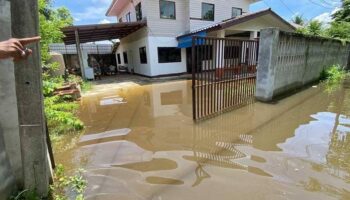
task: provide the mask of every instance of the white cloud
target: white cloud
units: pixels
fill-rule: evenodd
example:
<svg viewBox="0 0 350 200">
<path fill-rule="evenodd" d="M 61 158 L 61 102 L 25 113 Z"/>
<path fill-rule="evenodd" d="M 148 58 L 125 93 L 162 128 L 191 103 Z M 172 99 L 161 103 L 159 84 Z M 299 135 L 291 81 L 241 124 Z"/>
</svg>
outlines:
<svg viewBox="0 0 350 200">
<path fill-rule="evenodd" d="M 332 14 L 333 14 L 339 10 L 339 8 L 336 8 L 334 9 L 330 12 L 325 12 L 313 18 L 313 20 L 317 20 L 321 22 L 326 25 L 328 25 L 331 21 L 332 23 L 333 18 L 332 20 Z"/>
<path fill-rule="evenodd" d="M 331 22 L 332 21 L 331 14 L 332 13 L 327 12 L 323 13 L 319 15 L 312 19 L 315 20 L 316 20 L 325 24 L 327 24 Z"/>
<path fill-rule="evenodd" d="M 104 20 L 99 21 L 99 24 L 106 24 L 111 23 L 111 21 L 107 19 L 102 19 Z"/>
<path fill-rule="evenodd" d="M 98 23 L 96 22 L 104 23 L 110 23 L 109 19 L 108 22 L 105 20 L 107 20 L 105 15 L 107 11 L 110 4 L 111 4 L 112 0 L 85 0 L 86 2 L 87 7 L 84 6 L 83 10 L 81 10 L 78 12 L 73 12 L 72 14 L 74 18 L 75 22 L 79 22 L 84 24 L 87 23 Z"/>
</svg>

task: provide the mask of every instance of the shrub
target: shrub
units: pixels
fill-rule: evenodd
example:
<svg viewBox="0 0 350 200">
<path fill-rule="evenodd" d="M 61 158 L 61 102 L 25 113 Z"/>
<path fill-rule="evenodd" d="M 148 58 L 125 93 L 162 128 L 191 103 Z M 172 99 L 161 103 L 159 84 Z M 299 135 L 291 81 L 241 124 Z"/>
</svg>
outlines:
<svg viewBox="0 0 350 200">
<path fill-rule="evenodd" d="M 75 132 L 82 130 L 84 127 L 83 123 L 76 117 L 77 109 L 78 111 L 79 105 L 75 102 L 66 101 L 65 97 L 55 96 L 51 97 L 46 97 L 44 100 L 45 108 L 45 112 L 47 120 L 49 130 L 51 135 L 55 136 L 68 133 Z"/>
<path fill-rule="evenodd" d="M 321 80 L 325 80 L 329 83 L 338 83 L 340 82 L 346 77 L 347 73 L 344 69 L 344 68 L 339 65 L 332 65 L 331 67 L 327 68 L 327 69 L 322 71 L 320 76 Z"/>
</svg>

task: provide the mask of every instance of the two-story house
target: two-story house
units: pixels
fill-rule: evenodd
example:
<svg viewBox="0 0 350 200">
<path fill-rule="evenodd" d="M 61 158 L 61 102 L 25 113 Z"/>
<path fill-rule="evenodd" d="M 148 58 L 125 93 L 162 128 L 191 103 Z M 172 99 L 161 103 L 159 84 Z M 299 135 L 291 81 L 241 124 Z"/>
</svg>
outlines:
<svg viewBox="0 0 350 200">
<path fill-rule="evenodd" d="M 262 28 L 277 27 L 286 31 L 295 31 L 294 27 L 275 13 L 269 9 L 254 13 L 249 13 L 249 5 L 259 0 L 113 0 L 106 14 L 108 16 L 116 16 L 119 22 L 130 22 L 146 20 L 147 26 L 125 37 L 120 39 L 120 44 L 116 52 L 117 60 L 118 64 L 125 66 L 137 74 L 152 77 L 185 73 L 192 70 L 187 61 L 190 56 L 191 36 L 195 35 L 254 39 L 258 37 L 259 32 Z"/>
</svg>

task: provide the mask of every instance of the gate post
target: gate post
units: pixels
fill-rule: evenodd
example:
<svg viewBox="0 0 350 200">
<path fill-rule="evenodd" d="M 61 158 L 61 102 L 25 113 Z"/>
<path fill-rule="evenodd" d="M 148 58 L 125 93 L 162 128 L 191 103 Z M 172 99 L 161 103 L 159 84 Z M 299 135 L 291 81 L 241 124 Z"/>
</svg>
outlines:
<svg viewBox="0 0 350 200">
<path fill-rule="evenodd" d="M 261 101 L 271 101 L 274 94 L 275 69 L 276 64 L 278 55 L 277 51 L 277 47 L 279 42 L 279 30 L 275 28 L 271 28 L 262 30 L 260 35 L 258 63 L 257 71 L 256 94 L 256 98 Z"/>
<path fill-rule="evenodd" d="M 41 60 L 39 44 L 34 44 L 29 47 L 33 49 L 33 53 L 26 61 L 15 62 L 15 75 L 19 122 L 20 128 L 20 137 L 24 180 L 24 189 L 35 190 L 42 197 L 47 197 L 49 189 L 49 178 L 51 170 L 46 141 L 45 120 L 43 110 L 42 75 Z M 30 37 L 39 35 L 39 31 L 38 0 L 11 0 L 12 30 L 12 36 L 17 38 Z"/>
</svg>

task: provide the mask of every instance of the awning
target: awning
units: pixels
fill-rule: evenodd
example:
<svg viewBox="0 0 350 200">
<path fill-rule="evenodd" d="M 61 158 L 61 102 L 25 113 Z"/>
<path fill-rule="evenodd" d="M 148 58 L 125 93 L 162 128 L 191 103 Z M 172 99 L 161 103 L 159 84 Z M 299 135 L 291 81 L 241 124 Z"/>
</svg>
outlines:
<svg viewBox="0 0 350 200">
<path fill-rule="evenodd" d="M 147 22 L 144 19 L 143 21 L 135 22 L 112 23 L 108 24 L 100 24 L 84 25 L 72 26 L 66 27 L 62 29 L 64 36 L 63 40 L 65 44 L 75 44 L 76 42 L 75 33 L 76 29 L 78 32 L 80 43 L 94 42 L 97 41 L 117 39 L 121 39 L 138 30 L 143 27 L 147 26 Z"/>
<path fill-rule="evenodd" d="M 192 46 L 192 37 L 195 36 L 199 36 L 203 37 L 207 36 L 207 32 L 203 31 L 205 32 L 200 32 L 193 35 L 183 36 L 185 37 L 178 38 L 178 48 L 187 48 Z M 196 45 L 200 45 L 200 40 L 196 40 Z"/>
</svg>

